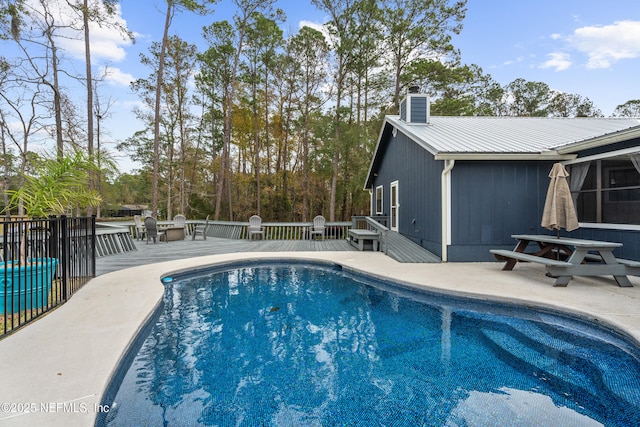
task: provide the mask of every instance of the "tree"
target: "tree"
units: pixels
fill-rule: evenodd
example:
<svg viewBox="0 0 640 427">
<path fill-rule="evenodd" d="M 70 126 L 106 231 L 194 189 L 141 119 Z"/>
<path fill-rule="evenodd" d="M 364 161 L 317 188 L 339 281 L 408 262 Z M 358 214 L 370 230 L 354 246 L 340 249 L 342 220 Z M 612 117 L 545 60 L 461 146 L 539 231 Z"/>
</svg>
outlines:
<svg viewBox="0 0 640 427">
<path fill-rule="evenodd" d="M 617 106 L 613 113 L 613 117 L 640 117 L 640 98 L 635 100 L 630 100 L 624 103 Z"/>
<path fill-rule="evenodd" d="M 11 32 L 13 38 L 23 55 L 24 61 L 31 68 L 23 79 L 25 83 L 36 85 L 44 84 L 49 87 L 53 95 L 52 103 L 55 119 L 55 126 L 54 131 L 55 135 L 57 156 L 61 158 L 64 152 L 62 121 L 62 99 L 59 78 L 60 72 L 59 68 L 60 58 L 56 42 L 57 32 L 60 26 L 50 8 L 50 4 L 44 0 L 40 0 L 33 4 L 18 2 L 13 8 L 9 8 L 12 17 Z M 28 24 L 24 20 L 24 15 L 29 18 Z M 25 34 L 24 29 L 28 30 Z"/>
<path fill-rule="evenodd" d="M 505 90 L 508 94 L 510 100 L 509 105 L 509 115 L 514 116 L 519 116 L 544 117 L 548 115 L 548 104 L 551 98 L 550 88 L 545 82 L 533 82 L 518 78 L 506 86 Z"/>
<path fill-rule="evenodd" d="M 283 42 L 282 33 L 276 21 L 256 12 L 252 15 L 251 23 L 247 29 L 247 46 L 244 53 L 247 58 L 246 66 L 245 81 L 250 86 L 250 103 L 253 115 L 253 146 L 254 155 L 253 164 L 256 186 L 256 214 L 261 216 L 261 167 L 262 147 L 266 148 L 266 170 L 268 175 L 270 171 L 269 120 L 269 96 L 270 74 L 274 64 L 275 51 Z M 258 95 L 258 87 L 262 83 L 262 103 Z M 260 104 L 262 104 L 262 114 L 259 118 Z"/>
<path fill-rule="evenodd" d="M 167 43 L 162 90 L 160 123 L 157 124 L 160 131 L 158 144 L 154 148 L 152 157 L 153 161 L 158 163 L 159 169 L 155 180 L 160 188 L 160 179 L 164 178 L 163 183 L 166 196 L 166 216 L 172 217 L 176 198 L 180 213 L 185 214 L 187 206 L 186 183 L 187 164 L 190 151 L 190 136 L 195 126 L 191 111 L 192 99 L 189 95 L 189 82 L 195 72 L 196 62 L 196 48 L 176 36 L 171 36 Z M 157 75 L 161 47 L 160 43 L 152 43 L 149 55 L 141 55 L 141 63 L 147 66 L 153 71 L 147 79 L 137 79 L 131 86 L 151 108 L 155 103 L 154 97 Z M 147 143 L 147 138 L 133 138 L 126 143 L 131 149 L 136 145 L 140 155 L 147 156 L 143 148 Z M 147 111 L 137 110 L 138 116 L 147 123 L 149 129 L 156 127 L 152 117 Z"/>
<path fill-rule="evenodd" d="M 322 33 L 309 27 L 303 27 L 298 34 L 289 40 L 289 54 L 292 61 L 292 70 L 290 74 L 295 88 L 299 92 L 297 109 L 299 113 L 301 133 L 302 203 L 302 221 L 308 221 L 310 217 L 310 155 L 312 132 L 312 121 L 313 115 L 320 111 L 326 100 L 323 86 L 326 84 L 327 72 L 326 64 L 329 56 L 329 46 Z"/>
<path fill-rule="evenodd" d="M 487 116 L 502 115 L 504 108 L 504 89 L 488 75 L 484 74 L 481 68 L 475 65 L 460 65 L 456 63 L 443 63 L 439 61 L 427 60 L 421 60 L 413 63 L 408 69 L 408 75 L 412 76 L 422 89 L 434 97 L 431 106 L 431 113 L 435 115 L 452 116 L 469 116 L 476 115 Z"/>
<path fill-rule="evenodd" d="M 24 61 L 20 61 L 16 64 L 11 64 L 3 60 L 0 63 L 0 104 L 0 126 L 2 130 L 3 150 L 7 150 L 6 145 L 8 139 L 17 150 L 19 154 L 17 188 L 21 187 L 25 181 L 26 172 L 29 166 L 29 151 L 31 138 L 40 133 L 44 133 L 46 129 L 44 123 L 48 117 L 48 109 L 38 108 L 43 97 L 44 85 L 38 78 L 31 80 L 29 79 L 31 68 L 30 64 L 23 68 Z M 3 160 L 7 161 L 9 157 L 5 156 Z M 5 180 L 8 184 L 8 176 Z M 13 126 L 8 125 L 13 122 Z"/>
<path fill-rule="evenodd" d="M 461 30 L 466 11 L 466 0 L 457 0 L 453 2 L 449 0 L 384 0 L 382 8 L 383 17 L 381 22 L 385 30 L 386 40 L 394 78 L 393 99 L 395 111 L 399 111 L 399 104 L 402 90 L 405 86 L 414 84 L 405 74 L 409 66 L 415 61 L 426 59 L 437 60 L 448 57 L 455 57 L 457 53 L 451 43 L 451 34 L 458 34 Z"/>
<path fill-rule="evenodd" d="M 344 111 L 342 107 L 343 98 L 346 91 L 347 77 L 350 71 L 349 67 L 354 58 L 354 47 L 358 39 L 359 33 L 364 32 L 365 27 L 358 27 L 358 23 L 353 19 L 364 0 L 313 0 L 311 2 L 329 15 L 329 20 L 326 25 L 331 36 L 335 54 L 335 69 L 334 74 L 335 98 L 334 123 L 333 121 L 334 135 L 332 143 L 333 158 L 332 163 L 332 175 L 330 191 L 329 221 L 335 221 L 336 215 L 336 202 L 340 163 L 340 153 L 342 118 Z"/>
<path fill-rule="evenodd" d="M 18 39 L 20 36 L 22 21 L 22 15 L 24 12 L 24 0 L 14 0 L 12 1 L 7 1 L 0 3 L 0 28 L 3 28 L 0 32 L 0 40 L 4 40 L 9 38 Z"/>
<path fill-rule="evenodd" d="M 97 22 L 101 25 L 106 25 L 112 28 L 117 28 L 121 33 L 131 40 L 134 40 L 134 36 L 127 28 L 120 25 L 109 22 L 109 18 L 115 14 L 115 6 L 119 0 L 106 0 L 92 1 L 90 5 L 88 0 L 67 0 L 67 4 L 78 13 L 81 19 L 85 51 L 85 70 L 87 97 L 86 107 L 87 149 L 89 155 L 94 156 L 94 118 L 92 65 L 90 35 L 90 22 Z M 90 186 L 94 187 L 99 186 L 99 176 L 97 180 L 93 179 L 90 180 Z"/>
<path fill-rule="evenodd" d="M 245 47 L 245 40 L 250 22 L 251 18 L 255 12 L 269 10 L 276 0 L 233 0 L 238 9 L 234 16 L 235 32 L 231 45 L 235 47 L 230 66 L 229 85 L 225 90 L 225 104 L 223 108 L 223 142 L 224 146 L 223 150 L 227 150 L 227 157 L 231 146 L 231 123 L 236 91 L 237 72 L 238 72 L 242 54 Z M 229 219 L 233 220 L 233 213 L 230 180 L 230 173 L 222 173 L 216 191 L 216 203 L 214 215 L 214 220 L 218 219 L 220 215 L 222 197 L 225 184 L 227 184 L 229 205 Z M 205 28 L 205 39 L 216 41 L 216 29 L 220 30 L 222 28 L 210 28 Z M 223 158 L 223 169 L 228 170 L 230 166 L 227 158 Z M 220 34 L 226 36 L 229 34 Z"/>
<path fill-rule="evenodd" d="M 8 191 L 11 198 L 9 205 L 5 210 L 7 211 L 23 205 L 27 214 L 33 217 L 45 217 L 51 215 L 59 215 L 72 212 L 77 208 L 85 208 L 89 206 L 97 206 L 100 201 L 100 197 L 95 190 L 91 189 L 87 186 L 90 171 L 95 170 L 97 165 L 91 159 L 80 151 L 71 156 L 55 157 L 39 159 L 35 162 L 36 166 L 35 173 L 25 177 L 25 183 L 17 190 Z"/>
<path fill-rule="evenodd" d="M 203 35 L 209 46 L 207 50 L 199 56 L 202 67 L 198 79 L 200 90 L 204 92 L 210 104 L 209 111 L 213 156 L 216 161 L 216 153 L 221 149 L 221 155 L 217 159 L 219 173 L 216 178 L 215 184 L 214 219 L 219 219 L 223 193 L 225 187 L 225 183 L 231 179 L 230 158 L 230 137 L 226 139 L 227 114 L 226 110 L 230 102 L 231 88 L 235 81 L 234 65 L 236 56 L 235 31 L 232 25 L 226 21 L 221 21 L 212 24 L 204 29 Z M 216 131 L 220 127 L 220 147 L 215 143 Z M 221 127 L 216 122 L 221 122 Z"/>
<path fill-rule="evenodd" d="M 207 5 L 217 3 L 217 0 L 203 0 L 199 2 L 195 0 L 166 0 L 167 8 L 165 14 L 165 19 L 163 35 L 160 52 L 157 73 L 155 99 L 154 120 L 153 159 L 152 215 L 157 217 L 158 207 L 159 165 L 160 122 L 161 97 L 162 93 L 163 77 L 165 59 L 169 35 L 169 30 L 173 16 L 177 11 L 186 10 L 202 14 L 208 12 Z"/>
<path fill-rule="evenodd" d="M 592 101 L 588 98 L 584 98 L 580 95 L 574 94 L 570 94 L 557 91 L 551 91 L 551 98 L 547 110 L 548 115 L 555 117 L 603 117 L 601 111 L 595 107 Z"/>
</svg>

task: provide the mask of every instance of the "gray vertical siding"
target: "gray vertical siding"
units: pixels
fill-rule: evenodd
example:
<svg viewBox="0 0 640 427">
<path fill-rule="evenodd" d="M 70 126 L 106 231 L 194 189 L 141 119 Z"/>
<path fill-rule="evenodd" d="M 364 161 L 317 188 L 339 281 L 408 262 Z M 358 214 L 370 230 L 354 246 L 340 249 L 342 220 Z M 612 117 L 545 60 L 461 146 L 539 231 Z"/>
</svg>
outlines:
<svg viewBox="0 0 640 427">
<path fill-rule="evenodd" d="M 512 249 L 516 243 L 510 236 L 514 234 L 551 234 L 555 233 L 540 226 L 542 213 L 549 181 L 548 174 L 554 161 L 463 161 L 457 160 L 453 169 L 451 177 L 452 240 L 447 257 L 450 261 L 469 262 L 494 260 L 488 250 L 494 248 Z M 400 132 L 394 138 L 390 129 L 385 131 L 384 138 L 389 138 L 388 144 L 380 144 L 384 148 L 378 165 L 373 190 L 380 184 L 384 187 L 383 214 L 390 215 L 390 183 L 397 180 L 399 184 L 399 199 L 400 205 L 399 232 L 435 254 L 441 257 L 441 175 L 444 165 L 444 161 L 436 161 L 430 153 Z M 582 228 L 569 233 L 563 230 L 560 234 L 578 238 L 619 242 L 623 243 L 623 247 L 615 251 L 615 256 L 640 261 L 640 231 L 591 228 Z M 623 143 L 612 148 L 624 148 L 629 144 Z M 581 154 L 594 154 L 593 150 Z"/>
<path fill-rule="evenodd" d="M 457 161 L 452 171 L 452 240 L 449 252 L 449 261 L 487 261 L 492 259 L 489 249 L 502 247 L 512 249 L 514 244 L 511 234 L 538 233 L 545 232 L 540 226 L 542 212 L 549 182 L 548 174 L 553 162 L 513 161 Z"/>
<path fill-rule="evenodd" d="M 373 187 L 375 199 L 375 189 L 379 184 L 384 186 L 383 209 L 385 216 L 390 214 L 390 183 L 397 180 L 400 206 L 399 213 L 399 233 L 406 236 L 435 254 L 441 256 L 441 222 L 440 177 L 443 167 L 443 162 L 434 160 L 432 155 L 409 139 L 406 135 L 398 132 L 396 137 L 392 137 L 383 159 L 378 169 Z"/>
</svg>

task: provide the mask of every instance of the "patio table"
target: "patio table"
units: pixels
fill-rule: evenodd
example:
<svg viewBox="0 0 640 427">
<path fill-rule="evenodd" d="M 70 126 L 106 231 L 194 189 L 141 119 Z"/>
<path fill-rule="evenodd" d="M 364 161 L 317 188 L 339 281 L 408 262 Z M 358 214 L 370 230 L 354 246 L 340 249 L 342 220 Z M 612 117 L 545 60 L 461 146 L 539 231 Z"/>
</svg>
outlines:
<svg viewBox="0 0 640 427">
<path fill-rule="evenodd" d="M 640 275 L 640 262 L 618 259 L 613 254 L 613 250 L 623 246 L 622 243 L 568 238 L 546 235 L 512 235 L 518 242 L 513 251 L 501 250 L 491 250 L 498 260 L 506 261 L 503 270 L 512 270 L 518 261 L 525 262 L 536 262 L 544 265 L 551 276 L 556 278 L 554 286 L 566 286 L 573 276 L 598 276 L 609 275 L 613 276 L 620 287 L 632 287 L 627 275 Z M 525 252 L 530 243 L 537 244 L 537 250 L 531 254 Z"/>
<path fill-rule="evenodd" d="M 183 240 L 185 239 L 185 232 L 184 227 L 176 227 L 172 224 L 165 224 L 157 226 L 159 231 L 164 231 L 164 240 L 168 242 L 170 241 Z"/>
</svg>

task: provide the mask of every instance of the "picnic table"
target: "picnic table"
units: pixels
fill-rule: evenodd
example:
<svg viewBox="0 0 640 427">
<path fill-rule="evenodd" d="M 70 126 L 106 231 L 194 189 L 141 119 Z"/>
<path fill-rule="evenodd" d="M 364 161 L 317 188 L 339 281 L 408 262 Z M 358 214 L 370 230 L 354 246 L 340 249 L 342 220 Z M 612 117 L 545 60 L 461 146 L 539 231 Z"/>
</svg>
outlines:
<svg viewBox="0 0 640 427">
<path fill-rule="evenodd" d="M 513 251 L 496 249 L 490 251 L 499 260 L 506 262 L 501 270 L 512 270 L 518 262 L 533 262 L 543 264 L 547 270 L 548 274 L 556 278 L 554 286 L 566 286 L 573 276 L 598 276 L 609 275 L 613 276 L 620 287 L 632 287 L 627 275 L 640 275 L 640 262 L 621 259 L 616 258 L 613 254 L 614 249 L 622 247 L 622 243 L 569 238 L 546 235 L 512 235 L 518 242 Z M 535 252 L 530 253 L 524 252 L 531 243 L 537 246 Z"/>
</svg>

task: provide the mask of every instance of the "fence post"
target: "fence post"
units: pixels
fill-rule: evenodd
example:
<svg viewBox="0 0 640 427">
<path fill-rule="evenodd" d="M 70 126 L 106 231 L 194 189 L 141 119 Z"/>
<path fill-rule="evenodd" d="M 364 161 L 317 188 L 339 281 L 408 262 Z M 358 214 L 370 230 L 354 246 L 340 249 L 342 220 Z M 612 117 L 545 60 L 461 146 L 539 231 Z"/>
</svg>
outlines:
<svg viewBox="0 0 640 427">
<path fill-rule="evenodd" d="M 91 249 L 90 254 L 92 265 L 90 277 L 95 277 L 96 273 L 96 214 L 93 214 L 91 218 Z"/>
<path fill-rule="evenodd" d="M 66 215 L 61 215 L 58 219 L 60 222 L 60 235 L 61 257 L 60 255 L 62 279 L 61 277 L 62 297 L 63 301 L 67 301 L 68 295 L 68 275 L 70 267 L 69 264 L 69 249 L 68 247 L 70 238 L 69 233 L 67 219 Z"/>
</svg>

